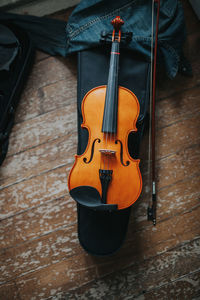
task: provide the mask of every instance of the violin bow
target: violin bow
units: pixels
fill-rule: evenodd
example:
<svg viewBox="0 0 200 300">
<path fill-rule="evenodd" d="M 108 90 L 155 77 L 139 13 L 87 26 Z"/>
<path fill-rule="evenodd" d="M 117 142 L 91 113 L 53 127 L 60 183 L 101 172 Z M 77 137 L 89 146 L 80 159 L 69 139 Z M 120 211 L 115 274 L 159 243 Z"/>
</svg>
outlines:
<svg viewBox="0 0 200 300">
<path fill-rule="evenodd" d="M 149 156 L 148 161 L 149 165 L 148 169 L 149 177 L 150 189 L 152 193 L 152 198 L 149 202 L 149 207 L 148 205 L 147 212 L 148 220 L 152 221 L 154 226 L 156 223 L 156 209 L 157 205 L 156 198 L 156 183 L 155 160 L 155 103 L 156 81 L 156 74 L 157 56 L 158 36 L 159 20 L 160 4 L 160 0 L 152 0 L 152 23 L 151 46 L 151 57 L 150 92 L 150 110 L 149 133 Z M 157 3 L 156 27 L 155 38 L 155 43 L 154 40 L 154 4 Z"/>
</svg>

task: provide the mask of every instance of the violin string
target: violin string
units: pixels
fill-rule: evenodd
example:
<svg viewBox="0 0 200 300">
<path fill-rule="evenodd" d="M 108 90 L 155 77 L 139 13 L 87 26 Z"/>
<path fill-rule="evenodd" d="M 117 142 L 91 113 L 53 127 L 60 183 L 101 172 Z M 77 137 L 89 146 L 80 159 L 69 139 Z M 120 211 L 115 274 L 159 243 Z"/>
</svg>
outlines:
<svg viewBox="0 0 200 300">
<path fill-rule="evenodd" d="M 116 134 L 113 122 L 112 121 L 111 128 L 111 132 L 105 132 L 105 150 L 109 150 L 108 147 L 108 142 L 110 146 L 114 140 L 115 143 L 116 135 Z M 106 166 L 108 171 L 109 170 L 111 161 L 110 161 L 112 154 L 108 153 L 105 152 L 104 157 L 104 170 Z M 117 62 L 115 61 L 117 67 L 116 72 L 118 74 L 119 65 L 118 62 L 118 56 L 117 58 Z M 117 90 L 118 88 L 118 82 L 117 84 Z M 114 55 L 116 54 L 112 54 L 110 55 Z M 110 123 L 109 121 L 108 119 L 108 123 Z M 118 92 L 117 95 L 118 97 Z M 113 108 L 116 109 L 118 108 Z M 112 53 L 112 50 L 111 51 Z"/>
<path fill-rule="evenodd" d="M 106 145 L 105 149 L 107 149 L 108 135 L 107 131 L 106 133 Z M 106 151 L 104 155 L 105 160 L 105 164 L 106 166 L 107 158 Z"/>
<path fill-rule="evenodd" d="M 149 131 L 148 154 L 148 186 L 150 190 L 149 189 L 150 196 L 151 194 L 151 188 L 152 190 L 151 181 L 151 161 L 152 157 L 151 150 L 151 144 L 152 126 L 152 89 L 153 71 L 153 54 L 154 36 L 154 0 L 152 0 L 152 15 L 151 34 L 151 55 L 150 74 L 150 84 L 149 107 L 149 116 L 150 114 L 149 121 Z M 149 205 L 151 205 L 151 197 L 149 197 Z"/>
<path fill-rule="evenodd" d="M 104 135 L 105 137 L 105 150 L 107 146 L 106 147 L 107 141 L 107 134 L 106 131 Z M 106 161 L 105 154 L 103 151 L 104 163 L 104 169 L 105 171 L 105 167 Z"/>
<path fill-rule="evenodd" d="M 116 54 L 118 56 L 116 57 L 117 63 L 116 61 L 117 65 L 116 73 L 119 74 L 119 56 L 120 55 Z M 114 131 L 113 138 L 113 143 L 115 143 L 115 141 L 117 138 L 117 124 L 115 130 L 112 131 Z M 117 91 L 116 95 L 117 95 L 119 101 L 119 97 L 118 94 L 119 90 L 118 81 L 117 83 L 117 88 L 116 86 Z M 120 52 L 119 49 L 120 44 L 119 37 L 118 38 L 118 48 L 117 52 L 119 53 Z M 117 110 L 117 106 L 116 105 L 115 109 L 116 111 Z M 115 110 L 115 115 L 115 117 L 117 113 Z M 118 34 L 119 36 L 119 33 Z M 118 104 L 118 101 L 117 102 Z"/>
<path fill-rule="evenodd" d="M 109 136 L 109 145 L 111 145 L 111 137 L 112 133 L 110 133 Z M 109 169 L 109 164 L 110 156 L 109 153 L 107 158 L 108 162 L 108 171 Z M 110 147 L 109 146 L 109 148 L 110 148 Z"/>
<path fill-rule="evenodd" d="M 113 139 L 115 139 L 115 133 L 113 119 L 112 120 L 111 129 L 110 136 L 110 140 L 109 138 L 110 142 L 110 145 L 113 145 Z M 110 154 L 109 156 L 109 160 L 112 164 L 112 161 L 110 161 L 112 158 L 112 154 Z M 113 53 L 113 54 L 110 55 L 117 55 Z M 115 110 L 115 106 L 113 109 Z M 114 110 L 114 114 L 115 116 L 115 112 Z M 109 167 L 109 163 L 108 161 L 108 165 Z M 111 169 L 111 165 L 110 163 L 110 167 Z M 117 69 L 116 72 L 117 74 Z M 116 60 L 116 57 L 115 58 Z M 116 61 L 115 62 L 116 64 Z"/>
<path fill-rule="evenodd" d="M 111 132 L 109 134 L 109 145 L 111 145 L 111 138 L 113 127 L 113 122 L 111 125 Z M 111 154 L 107 153 L 107 170 L 109 170 L 109 163 L 110 155 Z M 112 50 L 113 46 L 113 42 L 112 41 L 111 51 L 111 56 L 115 54 L 112 53 L 113 51 Z M 111 123 L 109 122 L 108 122 L 109 124 Z"/>
</svg>

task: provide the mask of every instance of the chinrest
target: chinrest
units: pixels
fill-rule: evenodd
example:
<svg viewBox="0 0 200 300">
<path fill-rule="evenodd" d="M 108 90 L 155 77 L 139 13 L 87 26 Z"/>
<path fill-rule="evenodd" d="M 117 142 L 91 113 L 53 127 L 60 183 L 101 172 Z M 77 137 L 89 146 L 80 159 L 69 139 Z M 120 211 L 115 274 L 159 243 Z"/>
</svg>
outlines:
<svg viewBox="0 0 200 300">
<path fill-rule="evenodd" d="M 90 186 L 78 186 L 78 187 L 72 189 L 70 192 L 71 197 L 78 203 L 88 208 L 100 211 L 113 211 L 117 210 L 117 205 L 111 204 L 104 204 L 101 202 L 101 198 L 99 193 L 98 190 Z"/>
</svg>

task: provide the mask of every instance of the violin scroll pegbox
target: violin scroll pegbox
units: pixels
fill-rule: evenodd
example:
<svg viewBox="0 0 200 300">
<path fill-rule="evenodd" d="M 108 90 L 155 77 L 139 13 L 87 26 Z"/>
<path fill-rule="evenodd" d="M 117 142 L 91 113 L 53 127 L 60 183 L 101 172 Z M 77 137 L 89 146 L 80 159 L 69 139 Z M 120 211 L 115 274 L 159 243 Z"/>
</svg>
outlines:
<svg viewBox="0 0 200 300">
<path fill-rule="evenodd" d="M 131 32 L 123 32 L 123 36 L 121 33 L 121 27 L 124 23 L 124 21 L 119 17 L 121 16 L 118 16 L 112 20 L 111 23 L 112 24 L 114 28 L 112 33 L 105 30 L 102 31 L 101 34 L 100 42 L 105 44 L 110 43 L 114 41 L 116 41 L 121 42 L 126 44 L 130 42 L 132 39 L 133 33 Z M 117 33 L 119 34 L 116 34 Z"/>
<path fill-rule="evenodd" d="M 100 43 L 105 44 L 110 44 L 112 41 L 112 33 L 107 31 L 103 30 L 101 33 Z M 121 36 L 121 43 L 125 44 L 129 44 L 127 43 L 131 42 L 133 34 L 132 32 L 123 32 L 123 34 Z"/>
<path fill-rule="evenodd" d="M 119 42 L 121 41 L 121 27 L 124 23 L 124 21 L 119 17 L 121 16 L 116 16 L 116 18 L 111 21 L 111 23 L 113 26 L 114 27 L 112 35 L 112 42 L 114 42 L 116 40 Z M 116 32 L 118 32 L 118 37 L 116 38 L 115 35 Z"/>
</svg>

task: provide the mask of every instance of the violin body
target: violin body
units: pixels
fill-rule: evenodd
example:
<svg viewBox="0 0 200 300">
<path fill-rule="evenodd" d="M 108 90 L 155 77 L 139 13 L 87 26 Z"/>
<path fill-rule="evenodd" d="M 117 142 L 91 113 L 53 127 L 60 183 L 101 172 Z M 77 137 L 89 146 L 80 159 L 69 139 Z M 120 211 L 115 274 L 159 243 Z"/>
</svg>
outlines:
<svg viewBox="0 0 200 300">
<path fill-rule="evenodd" d="M 114 28 L 112 36 L 112 42 L 108 80 L 107 85 L 94 88 L 87 93 L 82 102 L 82 112 L 83 120 L 82 127 L 88 130 L 89 136 L 87 148 L 83 154 L 75 156 L 75 163 L 69 175 L 68 182 L 68 186 L 70 193 L 75 200 L 80 203 L 80 196 L 82 204 L 84 198 L 88 200 L 94 204 L 97 198 L 100 203 L 98 205 L 99 209 L 125 209 L 134 203 L 138 198 L 141 192 L 142 186 L 142 180 L 139 168 L 139 160 L 135 160 L 130 157 L 128 150 L 128 137 L 131 131 L 137 131 L 136 124 L 140 109 L 138 100 L 134 93 L 127 89 L 118 85 L 119 64 L 121 33 L 120 28 L 125 22 L 118 16 L 111 22 Z"/>
<path fill-rule="evenodd" d="M 106 90 L 106 86 L 100 86 L 89 91 L 84 98 L 82 102 L 82 108 L 83 122 L 81 126 L 87 129 L 89 133 L 88 145 L 85 151 L 82 155 L 76 155 L 74 165 L 69 175 L 68 184 L 69 190 L 79 186 L 90 186 L 97 189 L 102 198 L 103 188 L 99 174 L 99 170 L 112 170 L 112 177 L 106 190 L 106 204 L 117 204 L 119 209 L 123 209 L 128 207 L 134 203 L 138 198 L 141 192 L 142 186 L 142 180 L 139 168 L 139 160 L 135 160 L 130 157 L 128 150 L 128 136 L 131 131 L 137 131 L 136 123 L 139 113 L 139 103 L 137 97 L 129 90 L 120 86 L 118 88 L 118 101 L 117 124 L 117 132 L 114 134 L 105 134 L 102 130 L 102 123 L 104 112 Z"/>
</svg>

